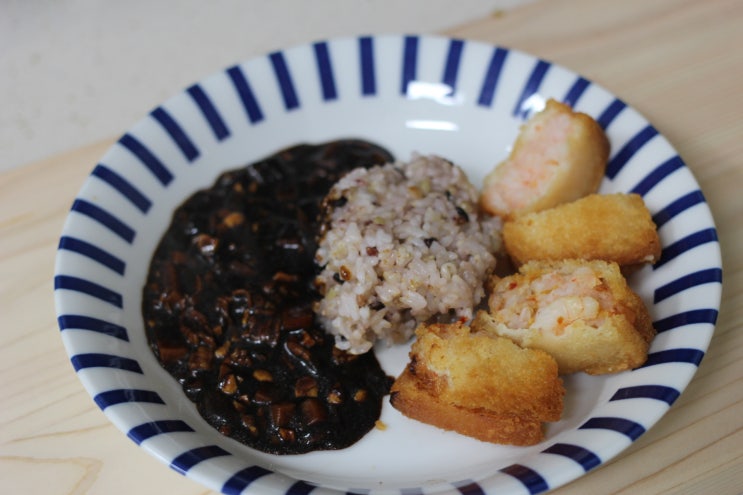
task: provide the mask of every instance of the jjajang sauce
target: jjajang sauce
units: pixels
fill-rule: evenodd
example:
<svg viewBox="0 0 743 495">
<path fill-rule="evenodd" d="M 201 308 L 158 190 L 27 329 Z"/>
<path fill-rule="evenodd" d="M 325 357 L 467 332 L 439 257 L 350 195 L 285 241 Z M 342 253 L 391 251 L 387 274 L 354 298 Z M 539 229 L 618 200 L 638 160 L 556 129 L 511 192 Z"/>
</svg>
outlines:
<svg viewBox="0 0 743 495">
<path fill-rule="evenodd" d="M 316 145 L 299 145 L 220 176 L 211 188 L 199 191 L 178 207 L 153 257 L 143 295 L 142 309 L 148 341 L 159 362 L 182 386 L 187 397 L 195 403 L 201 415 L 220 432 L 261 451 L 278 454 L 297 454 L 316 450 L 339 449 L 351 445 L 373 428 L 391 383 L 372 352 L 352 356 L 336 349 L 333 341 L 316 322 L 311 306 L 318 296 L 312 285 L 316 272 L 314 261 L 320 203 L 332 184 L 351 168 L 385 163 L 393 159 L 385 149 L 361 140 L 343 140 Z"/>
</svg>

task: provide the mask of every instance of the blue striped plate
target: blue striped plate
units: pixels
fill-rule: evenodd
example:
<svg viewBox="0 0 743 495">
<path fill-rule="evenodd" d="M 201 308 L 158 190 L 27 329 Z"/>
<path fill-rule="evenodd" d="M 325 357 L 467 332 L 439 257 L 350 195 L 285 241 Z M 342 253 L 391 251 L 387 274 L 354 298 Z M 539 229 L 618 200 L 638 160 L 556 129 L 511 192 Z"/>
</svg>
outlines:
<svg viewBox="0 0 743 495">
<path fill-rule="evenodd" d="M 508 48 L 443 37 L 389 35 L 321 41 L 276 52 L 241 63 L 202 80 L 163 103 L 125 133 L 101 159 L 73 202 L 59 243 L 54 282 L 57 317 L 62 338 L 79 379 L 108 418 L 133 441 L 178 472 L 225 494 L 386 493 L 538 494 L 572 481 L 610 460 L 660 420 L 692 379 L 712 337 L 721 295 L 721 261 L 714 223 L 697 182 L 672 146 L 639 113 L 601 87 L 557 65 Z M 158 364 L 147 346 L 139 308 L 149 259 L 176 206 L 195 190 L 210 185 L 220 172 L 257 160 L 289 145 L 358 136 L 379 143 L 404 160 L 414 151 L 440 154 L 462 165 L 476 184 L 506 155 L 521 123 L 541 107 L 551 96 L 595 117 L 608 133 L 613 149 L 601 190 L 641 193 L 656 220 L 664 249 L 660 262 L 633 275 L 631 283 L 650 308 L 658 332 L 647 363 L 637 370 L 607 377 L 572 376 L 565 379 L 568 392 L 564 418 L 548 427 L 546 440 L 538 446 L 520 448 L 486 444 L 406 419 L 385 403 L 381 418 L 388 428 L 373 431 L 349 449 L 296 456 L 275 456 L 259 453 L 220 435 L 203 421 L 172 378 Z M 398 374 L 406 360 L 406 347 L 379 350 L 380 361 L 390 374 Z"/>
</svg>

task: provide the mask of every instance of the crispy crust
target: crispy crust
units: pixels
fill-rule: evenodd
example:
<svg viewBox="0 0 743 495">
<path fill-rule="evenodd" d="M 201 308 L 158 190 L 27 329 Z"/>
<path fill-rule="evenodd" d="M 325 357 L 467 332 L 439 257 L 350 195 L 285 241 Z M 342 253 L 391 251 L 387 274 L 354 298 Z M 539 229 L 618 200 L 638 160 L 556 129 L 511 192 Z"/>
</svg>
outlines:
<svg viewBox="0 0 743 495">
<path fill-rule="evenodd" d="M 661 245 L 657 230 L 650 213 L 639 194 L 604 194 L 595 194 L 539 212 L 528 213 L 505 223 L 503 229 L 503 238 L 505 247 L 514 264 L 518 266 L 530 260 L 557 260 L 573 258 L 612 260 L 623 266 L 630 266 L 658 261 L 661 253 Z"/>
<path fill-rule="evenodd" d="M 527 415 L 545 421 L 559 421 L 563 406 L 562 401 L 564 391 L 555 360 L 544 351 L 523 349 L 508 339 L 496 337 L 489 333 L 471 332 L 469 327 L 460 323 L 422 325 L 416 331 L 417 340 L 411 347 L 411 362 L 408 369 L 430 393 L 445 402 L 476 409 L 484 409 L 493 413 Z"/>
<path fill-rule="evenodd" d="M 478 331 L 484 331 L 508 338 L 524 347 L 544 350 L 556 359 L 561 375 L 581 371 L 591 374 L 614 373 L 638 367 L 646 361 L 649 346 L 655 334 L 651 318 L 646 307 L 638 295 L 631 290 L 616 263 L 580 260 L 563 260 L 555 262 L 533 261 L 522 266 L 518 274 L 496 280 L 489 300 L 490 312 L 478 312 L 471 326 Z M 556 323 L 548 328 L 534 326 L 530 324 L 522 328 L 510 328 L 499 309 L 508 293 L 516 287 L 520 288 L 533 286 L 539 277 L 556 272 L 568 274 L 580 267 L 589 267 L 601 282 L 594 288 L 604 305 L 598 312 L 598 318 L 579 318 L 563 327 Z M 523 297 L 524 307 L 528 307 L 529 301 L 541 297 L 533 293 Z M 511 303 L 508 310 L 519 312 L 522 308 L 514 308 Z"/>
<path fill-rule="evenodd" d="M 461 323 L 422 325 L 416 330 L 417 340 L 410 349 L 411 362 L 393 385 L 391 391 L 391 404 L 404 414 L 414 419 L 489 442 L 518 445 L 531 445 L 543 440 L 542 421 L 559 421 L 562 412 L 565 389 L 558 375 L 557 362 L 545 352 L 521 348 L 509 340 L 491 334 L 471 332 L 469 327 Z"/>
<path fill-rule="evenodd" d="M 422 388 L 414 376 L 407 369 L 395 382 L 391 391 L 390 401 L 393 406 L 408 417 L 443 429 L 453 431 L 487 442 L 523 446 L 534 445 L 543 440 L 544 435 L 541 421 L 534 419 L 513 415 L 496 415 L 483 410 L 470 409 L 443 402 Z"/>
<path fill-rule="evenodd" d="M 535 115 L 521 127 L 509 157 L 494 168 L 485 178 L 479 204 L 485 212 L 508 219 L 527 212 L 543 210 L 565 202 L 571 201 L 597 191 L 603 177 L 610 150 L 609 141 L 600 125 L 589 115 L 574 111 L 567 105 L 550 98 L 543 110 Z"/>
</svg>

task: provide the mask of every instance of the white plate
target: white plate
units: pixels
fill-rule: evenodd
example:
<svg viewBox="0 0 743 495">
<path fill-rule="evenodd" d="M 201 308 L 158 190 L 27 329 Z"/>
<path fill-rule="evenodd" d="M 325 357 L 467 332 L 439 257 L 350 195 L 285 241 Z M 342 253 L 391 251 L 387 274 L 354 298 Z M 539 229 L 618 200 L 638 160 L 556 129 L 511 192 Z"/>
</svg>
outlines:
<svg viewBox="0 0 743 495">
<path fill-rule="evenodd" d="M 55 302 L 62 339 L 80 380 L 109 419 L 141 447 L 186 476 L 224 493 L 298 494 L 307 492 L 520 494 L 545 492 L 579 477 L 616 456 L 662 417 L 692 378 L 711 338 L 719 307 L 722 271 L 715 226 L 698 184 L 670 144 L 640 114 L 602 88 L 561 67 L 514 50 L 474 42 L 438 37 L 392 35 L 331 40 L 300 46 L 252 59 L 206 78 L 162 104 L 130 129 L 105 155 L 84 184 L 68 216 L 59 245 L 55 274 Z M 388 429 L 373 431 L 349 449 L 296 456 L 276 456 L 259 453 L 217 433 L 203 421 L 172 378 L 159 365 L 146 343 L 140 311 L 141 293 L 151 255 L 176 206 L 195 190 L 210 186 L 217 175 L 301 142 L 319 142 L 344 137 L 361 137 L 383 145 L 403 160 L 415 151 L 440 154 L 463 166 L 476 185 L 507 153 L 520 125 L 551 96 L 595 117 L 607 131 L 613 149 L 601 191 L 632 191 L 642 194 L 658 225 L 664 253 L 659 263 L 632 276 L 631 283 L 648 305 L 658 331 L 646 366 L 609 377 L 572 376 L 566 379 L 567 393 L 563 420 L 548 427 L 545 442 L 526 448 L 491 445 L 406 419 L 386 403 L 381 416 Z M 396 376 L 405 364 L 407 348 L 380 349 L 379 358 L 388 373 Z"/>
</svg>

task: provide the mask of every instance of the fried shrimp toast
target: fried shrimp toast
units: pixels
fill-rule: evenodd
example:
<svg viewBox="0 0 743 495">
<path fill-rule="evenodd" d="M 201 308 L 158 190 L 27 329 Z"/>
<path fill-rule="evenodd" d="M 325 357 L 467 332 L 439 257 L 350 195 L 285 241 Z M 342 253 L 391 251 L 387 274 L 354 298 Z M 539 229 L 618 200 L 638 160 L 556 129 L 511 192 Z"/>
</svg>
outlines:
<svg viewBox="0 0 743 495">
<path fill-rule="evenodd" d="M 391 394 L 391 404 L 407 416 L 418 421 L 432 425 L 442 429 L 452 431 L 487 442 L 521 446 L 533 445 L 542 441 L 544 436 L 542 422 L 537 419 L 515 415 L 495 414 L 483 409 L 474 409 L 460 406 L 442 401 L 423 388 L 414 375 L 406 369 L 395 382 Z"/>
<path fill-rule="evenodd" d="M 462 323 L 420 325 L 416 331 L 416 339 L 411 348 L 409 365 L 392 386 L 390 399 L 393 406 L 411 418 L 486 441 L 506 444 L 529 445 L 540 442 L 543 437 L 542 421 L 558 421 L 562 413 L 564 389 L 555 360 L 544 351 L 520 348 L 510 340 L 491 333 L 477 333 Z"/>
<path fill-rule="evenodd" d="M 633 369 L 643 364 L 647 358 L 649 345 L 655 334 L 651 318 L 642 300 L 631 290 L 616 263 L 597 260 L 563 260 L 559 261 L 531 261 L 521 266 L 518 274 L 494 280 L 488 302 L 489 310 L 478 312 L 471 326 L 477 332 L 488 332 L 511 339 L 522 347 L 542 350 L 554 357 L 558 364 L 560 375 L 582 371 L 594 375 L 612 373 Z"/>
<path fill-rule="evenodd" d="M 543 211 L 528 213 L 506 222 L 502 232 L 505 249 L 516 267 L 530 260 L 556 260 L 573 258 L 594 259 L 613 261 L 624 267 L 657 262 L 661 253 L 661 245 L 655 224 L 641 196 L 634 194 L 617 193 L 613 194 L 592 194 L 572 202 L 559 205 Z"/>
<path fill-rule="evenodd" d="M 510 155 L 486 176 L 480 198 L 480 205 L 485 212 L 508 219 L 523 213 L 542 210 L 596 192 L 604 175 L 610 147 L 609 142 L 603 130 L 595 120 L 586 114 L 574 111 L 567 105 L 550 99 L 543 110 L 536 114 L 523 125 L 515 141 Z"/>
</svg>

